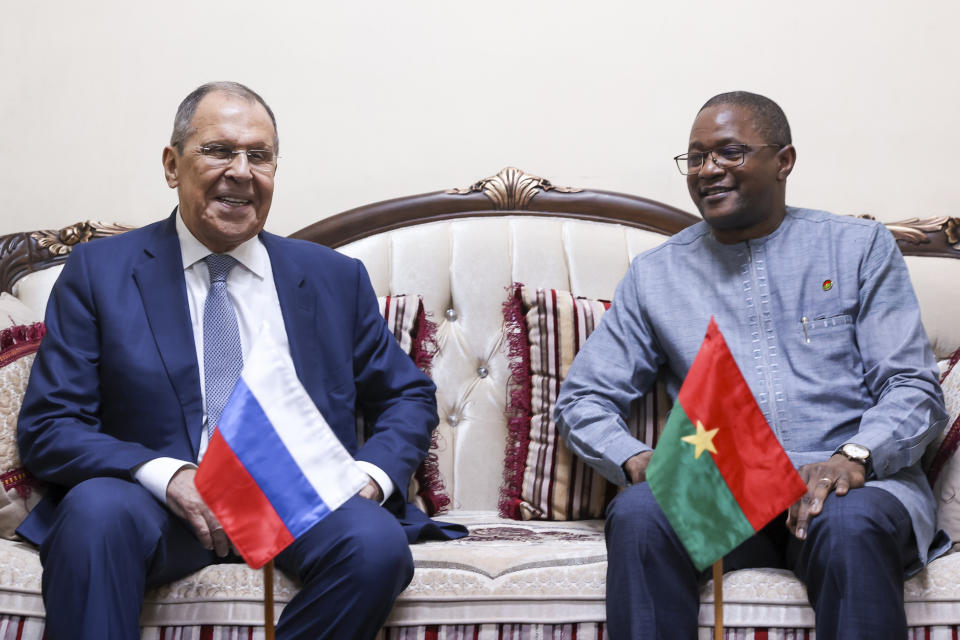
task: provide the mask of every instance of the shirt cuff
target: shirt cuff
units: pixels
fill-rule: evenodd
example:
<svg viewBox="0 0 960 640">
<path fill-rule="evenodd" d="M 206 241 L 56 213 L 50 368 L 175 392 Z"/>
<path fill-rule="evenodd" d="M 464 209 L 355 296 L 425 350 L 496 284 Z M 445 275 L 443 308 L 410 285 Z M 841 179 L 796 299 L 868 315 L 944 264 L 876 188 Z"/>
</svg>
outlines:
<svg viewBox="0 0 960 640">
<path fill-rule="evenodd" d="M 380 502 L 381 506 L 394 491 L 395 487 L 393 482 L 385 472 L 374 464 L 364 461 L 356 461 L 357 465 L 378 484 L 383 494 L 383 498 Z"/>
<path fill-rule="evenodd" d="M 133 468 L 132 473 L 135 479 L 159 500 L 162 504 L 166 505 L 166 490 L 173 476 L 182 468 L 196 468 L 195 464 L 167 457 L 159 457 L 143 463 Z"/>
<path fill-rule="evenodd" d="M 609 472 L 605 475 L 617 485 L 624 486 L 631 484 L 631 479 L 627 476 L 623 466 L 626 461 L 636 455 L 653 450 L 646 444 L 623 431 L 617 433 L 610 444 L 606 445 L 603 457 Z"/>
</svg>

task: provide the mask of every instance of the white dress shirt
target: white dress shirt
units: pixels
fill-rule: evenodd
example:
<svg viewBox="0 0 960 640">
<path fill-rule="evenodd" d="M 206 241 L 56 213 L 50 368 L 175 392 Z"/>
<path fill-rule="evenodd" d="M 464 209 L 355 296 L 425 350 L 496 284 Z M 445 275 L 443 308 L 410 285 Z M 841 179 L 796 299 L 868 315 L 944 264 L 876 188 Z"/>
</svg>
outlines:
<svg viewBox="0 0 960 640">
<path fill-rule="evenodd" d="M 236 312 L 242 349 L 245 359 L 256 337 L 263 331 L 269 332 L 278 345 L 290 349 L 274 280 L 269 254 L 257 236 L 227 252 L 239 262 L 230 272 L 227 279 L 227 291 Z M 198 460 L 202 459 L 208 444 L 204 378 L 203 333 L 203 310 L 210 286 L 208 269 L 204 258 L 212 252 L 191 234 L 178 213 L 176 220 L 176 229 L 180 243 L 191 325 L 193 330 L 204 409 Z M 192 462 L 166 457 L 158 457 L 140 465 L 133 470 L 134 477 L 160 501 L 166 505 L 166 489 L 174 474 L 182 468 L 197 466 Z M 384 501 L 393 493 L 394 485 L 387 474 L 377 466 L 364 461 L 357 461 L 358 465 L 381 487 Z"/>
</svg>

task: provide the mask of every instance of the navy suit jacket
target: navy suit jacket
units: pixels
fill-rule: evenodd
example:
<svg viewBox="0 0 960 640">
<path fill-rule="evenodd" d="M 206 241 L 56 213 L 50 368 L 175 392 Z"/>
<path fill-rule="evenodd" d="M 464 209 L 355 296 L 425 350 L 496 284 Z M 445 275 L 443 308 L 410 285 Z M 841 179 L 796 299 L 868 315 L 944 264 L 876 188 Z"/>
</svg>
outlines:
<svg viewBox="0 0 960 640">
<path fill-rule="evenodd" d="M 39 545 L 48 531 L 58 501 L 69 488 L 90 478 L 109 476 L 132 480 L 131 468 L 161 455 L 195 462 L 202 428 L 201 385 L 174 214 L 165 220 L 115 237 L 76 246 L 51 294 L 46 316 L 47 332 L 33 366 L 18 425 L 18 442 L 23 463 L 36 477 L 51 484 L 51 491 L 17 531 Z M 375 295 L 362 263 L 317 244 L 284 238 L 263 232 L 259 235 L 269 254 L 292 357 L 299 379 L 349 453 L 384 470 L 397 487 L 386 506 L 401 520 L 411 541 L 422 535 L 446 537 L 456 532 L 437 525 L 402 498 L 411 476 L 426 453 L 437 417 L 434 385 L 402 351 L 380 315 Z M 362 411 L 373 433 L 362 446 L 357 445 L 355 411 Z"/>
</svg>

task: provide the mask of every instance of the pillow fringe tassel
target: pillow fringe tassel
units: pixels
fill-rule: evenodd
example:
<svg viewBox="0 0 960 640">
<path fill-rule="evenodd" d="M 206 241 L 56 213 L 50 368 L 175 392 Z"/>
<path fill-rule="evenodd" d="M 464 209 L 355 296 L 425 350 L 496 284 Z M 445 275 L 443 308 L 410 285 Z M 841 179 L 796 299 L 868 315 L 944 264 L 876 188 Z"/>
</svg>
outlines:
<svg viewBox="0 0 960 640">
<path fill-rule="evenodd" d="M 18 325 L 7 328 L 0 331 L 0 367 L 5 366 L 16 360 L 37 350 L 42 339 L 46 332 L 45 325 L 42 321 L 28 325 Z"/>
<path fill-rule="evenodd" d="M 503 518 L 521 519 L 520 500 L 524 472 L 530 441 L 531 400 L 530 365 L 530 350 L 523 310 L 522 283 L 515 283 L 507 289 L 510 295 L 503 307 L 505 340 L 508 346 L 508 357 L 510 373 L 507 385 L 506 415 L 507 419 L 507 438 L 505 454 L 503 483 L 500 490 L 499 511 Z"/>
<path fill-rule="evenodd" d="M 439 432 L 435 429 L 431 436 L 431 443 L 424 461 L 417 469 L 415 474 L 419 487 L 418 494 L 428 506 L 428 515 L 432 516 L 447 511 L 452 501 L 447 494 L 443 478 L 439 468 L 439 461 L 436 453 L 439 449 Z M 420 299 L 413 333 L 416 337 L 411 356 L 416 364 L 425 374 L 430 375 L 434 356 L 439 350 L 437 338 L 437 324 L 430 319 Z"/>
<path fill-rule="evenodd" d="M 934 486 L 944 466 L 960 446 L 960 416 L 959 416 L 950 427 L 930 463 L 927 476 L 930 487 Z M 946 369 L 939 380 L 941 384 L 947 379 L 960 359 L 960 348 L 952 356 Z"/>
</svg>

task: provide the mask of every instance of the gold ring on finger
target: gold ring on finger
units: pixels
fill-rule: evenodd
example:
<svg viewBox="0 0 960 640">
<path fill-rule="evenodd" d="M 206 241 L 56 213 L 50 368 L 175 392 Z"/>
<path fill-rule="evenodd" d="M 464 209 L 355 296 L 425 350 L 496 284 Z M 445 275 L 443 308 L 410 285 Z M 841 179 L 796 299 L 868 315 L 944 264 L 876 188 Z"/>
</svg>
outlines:
<svg viewBox="0 0 960 640">
<path fill-rule="evenodd" d="M 819 479 L 819 482 L 825 482 L 831 485 L 835 482 L 831 478 L 825 477 Z"/>
</svg>

